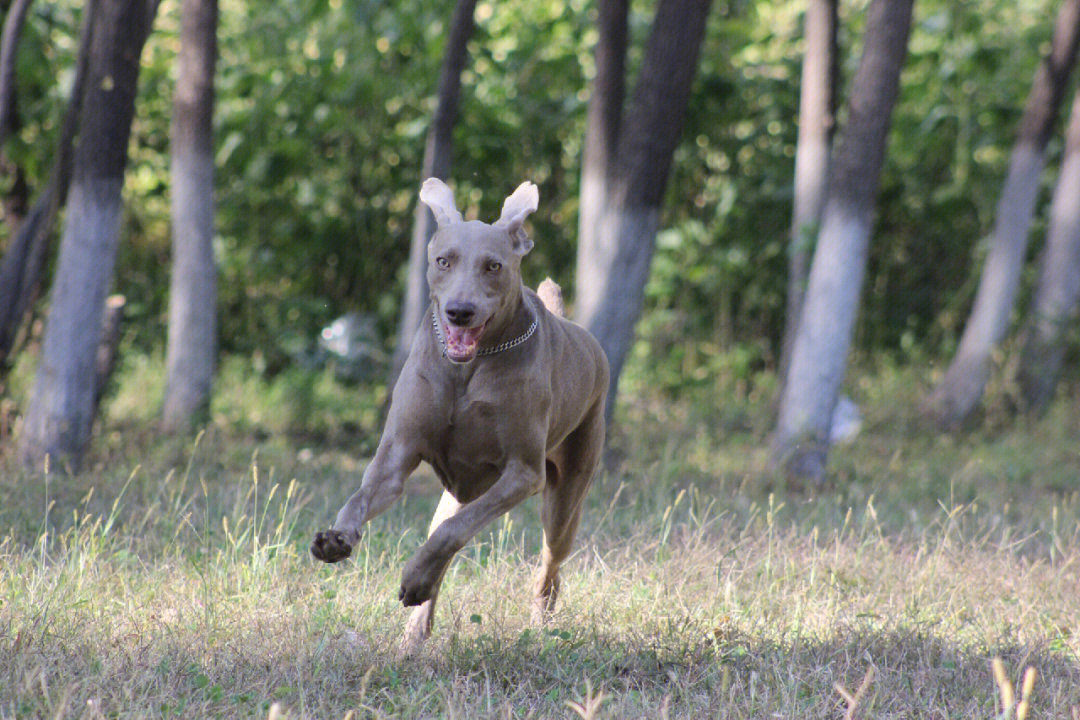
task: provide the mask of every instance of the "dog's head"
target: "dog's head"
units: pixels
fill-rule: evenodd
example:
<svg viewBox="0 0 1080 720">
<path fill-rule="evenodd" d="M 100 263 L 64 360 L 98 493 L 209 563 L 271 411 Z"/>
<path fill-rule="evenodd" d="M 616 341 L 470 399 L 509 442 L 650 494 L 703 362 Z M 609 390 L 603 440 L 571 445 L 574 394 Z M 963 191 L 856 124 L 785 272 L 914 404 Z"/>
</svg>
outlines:
<svg viewBox="0 0 1080 720">
<path fill-rule="evenodd" d="M 425 181 L 420 191 L 420 198 L 432 211 L 438 227 L 429 244 L 427 276 L 439 323 L 444 330 L 447 356 L 453 362 L 466 363 L 475 358 L 485 331 L 509 320 L 521 296 L 520 260 L 534 245 L 523 229 L 524 219 L 538 208 L 538 189 L 532 182 L 523 182 L 504 202 L 500 218 L 491 225 L 478 221 L 465 221 L 456 207 L 452 192 L 441 180 L 431 178 Z"/>
</svg>

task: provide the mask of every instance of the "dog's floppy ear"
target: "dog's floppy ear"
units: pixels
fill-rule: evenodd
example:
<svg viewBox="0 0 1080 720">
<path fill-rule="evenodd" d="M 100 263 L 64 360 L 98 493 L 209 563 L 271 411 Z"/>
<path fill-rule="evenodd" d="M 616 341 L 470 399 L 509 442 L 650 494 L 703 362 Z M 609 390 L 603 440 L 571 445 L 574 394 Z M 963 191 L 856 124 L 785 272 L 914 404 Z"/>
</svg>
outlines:
<svg viewBox="0 0 1080 720">
<path fill-rule="evenodd" d="M 426 204 L 431 210 L 439 227 L 462 221 L 463 217 L 456 207 L 453 194 L 449 187 L 438 178 L 429 178 L 423 183 L 419 195 L 420 200 Z"/>
<path fill-rule="evenodd" d="M 537 186 L 531 182 L 527 181 L 521 184 L 504 202 L 500 218 L 495 224 L 506 229 L 511 237 L 513 250 L 521 256 L 527 253 L 533 248 L 533 242 L 524 231 L 523 224 L 526 217 L 537 210 L 539 197 Z"/>
</svg>

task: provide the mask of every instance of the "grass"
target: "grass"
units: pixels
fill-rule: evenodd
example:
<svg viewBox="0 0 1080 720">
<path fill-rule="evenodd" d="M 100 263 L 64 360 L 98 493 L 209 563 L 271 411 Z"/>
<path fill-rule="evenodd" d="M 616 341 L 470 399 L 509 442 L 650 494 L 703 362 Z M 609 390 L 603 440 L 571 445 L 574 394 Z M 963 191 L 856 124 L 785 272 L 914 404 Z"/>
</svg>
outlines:
<svg viewBox="0 0 1080 720">
<path fill-rule="evenodd" d="M 31 473 L 0 457 L 0 718 L 75 717 L 828 718 L 1080 717 L 1080 466 L 1078 397 L 1062 397 L 1044 420 L 1009 423 L 991 416 L 965 436 L 942 436 L 920 429 L 913 413 L 921 378 L 893 369 L 866 372 L 850 388 L 867 415 L 863 436 L 833 453 L 833 484 L 817 493 L 789 487 L 763 470 L 768 392 L 719 383 L 681 401 L 635 388 L 612 441 L 619 461 L 595 481 L 574 556 L 565 567 L 560 605 L 551 626 L 537 629 L 528 623 L 528 589 L 540 539 L 535 499 L 496 522 L 460 553 L 447 576 L 433 637 L 418 657 L 402 658 L 396 648 L 407 612 L 395 601 L 402 566 L 418 545 L 439 493 L 436 481 L 421 473 L 401 503 L 372 523 L 353 558 L 337 567 L 311 561 L 306 545 L 358 483 L 364 457 L 375 441 L 378 393 L 360 393 L 344 431 L 325 407 L 344 405 L 325 378 L 307 378 L 298 393 L 226 373 L 210 427 L 197 440 L 160 438 L 148 426 L 156 371 L 143 366 L 123 374 L 87 472 L 73 478 L 44 468 Z M 1033 684 L 1024 693 L 1026 669 L 1034 667 Z"/>
</svg>

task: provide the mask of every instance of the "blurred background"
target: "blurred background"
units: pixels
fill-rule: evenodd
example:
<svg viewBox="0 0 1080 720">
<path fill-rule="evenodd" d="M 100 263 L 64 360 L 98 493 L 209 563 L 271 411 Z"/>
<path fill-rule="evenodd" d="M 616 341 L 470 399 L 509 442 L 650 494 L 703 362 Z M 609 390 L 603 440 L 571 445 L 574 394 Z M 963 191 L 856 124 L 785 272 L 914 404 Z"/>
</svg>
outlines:
<svg viewBox="0 0 1080 720">
<path fill-rule="evenodd" d="M 213 122 L 214 259 L 217 265 L 218 377 L 210 418 L 317 438 L 377 425 L 405 298 L 413 217 L 454 7 L 420 0 L 279 0 L 263 4 L 220 0 Z M 724 396 L 766 407 L 775 403 L 784 330 L 804 33 L 804 2 L 713 2 L 661 206 L 658 231 L 642 307 L 620 387 L 620 412 L 633 412 L 651 397 L 691 398 L 723 387 Z M 955 351 L 975 293 L 1010 155 L 1036 70 L 1049 51 L 1057 5 L 1041 0 L 965 3 L 925 0 L 916 5 L 881 175 L 851 356 L 858 365 L 918 367 L 928 383 Z M 540 185 L 540 209 L 530 220 L 535 249 L 522 265 L 527 285 L 555 277 L 574 306 L 582 157 L 599 33 L 597 7 L 588 0 L 479 1 L 464 63 L 449 177 L 464 215 L 493 221 L 504 197 L 523 179 Z M 156 12 L 139 69 L 116 263 L 109 289 L 126 297 L 116 371 L 103 396 L 107 418 L 153 422 L 162 402 L 170 280 L 170 130 L 180 37 L 180 2 L 164 0 Z M 30 4 L 17 56 L 18 126 L 4 144 L 0 253 L 9 247 L 20 216 L 49 180 L 64 110 L 74 81 L 83 3 L 59 0 Z M 49 296 L 43 291 L 0 378 L 0 447 L 7 445 L 29 401 Z M 1061 119 L 1049 139 L 1016 304 L 1017 319 L 1031 300 L 1064 138 Z M 849 89 L 863 49 L 868 2 L 839 3 L 836 127 L 846 125 Z M 656 5 L 629 3 L 626 72 L 630 89 L 641 70 Z M 261 418 L 229 397 L 251 383 L 279 401 L 277 418 Z M 1078 337 L 1075 321 L 1066 329 L 1065 385 L 1075 390 Z M 48 289 L 56 263 L 53 249 L 41 285 Z"/>
</svg>

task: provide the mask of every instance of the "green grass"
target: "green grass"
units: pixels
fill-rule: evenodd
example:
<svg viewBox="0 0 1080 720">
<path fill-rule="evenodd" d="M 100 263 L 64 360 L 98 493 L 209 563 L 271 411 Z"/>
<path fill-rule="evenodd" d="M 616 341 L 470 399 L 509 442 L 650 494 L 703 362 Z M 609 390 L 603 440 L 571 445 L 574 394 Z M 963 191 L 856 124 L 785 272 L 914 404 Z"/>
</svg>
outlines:
<svg viewBox="0 0 1080 720">
<path fill-rule="evenodd" d="M 596 479 L 573 559 L 565 567 L 559 608 L 550 627 L 529 625 L 528 588 L 541 537 L 534 499 L 485 530 L 450 566 L 432 638 L 418 657 L 402 658 L 396 649 L 407 613 L 395 600 L 402 566 L 419 544 L 438 496 L 437 482 L 421 472 L 401 503 L 372 523 L 353 558 L 337 567 L 314 563 L 306 545 L 353 489 L 377 434 L 378 392 L 337 389 L 323 376 L 256 382 L 234 367 L 223 378 L 211 426 L 197 440 L 158 438 L 150 426 L 158 369 L 129 367 L 107 413 L 88 471 L 76 477 L 22 469 L 0 457 L 0 718 L 73 717 L 198 717 L 713 718 L 994 718 L 1010 716 L 990 663 L 999 656 L 1017 694 L 1025 667 L 1036 668 L 1031 717 L 1071 718 L 1080 713 L 1080 459 L 1078 397 L 1062 397 L 1045 419 L 1009 422 L 992 415 L 966 435 L 942 436 L 920 429 L 914 409 L 923 381 L 909 372 L 887 369 L 861 375 L 849 388 L 864 408 L 867 429 L 855 444 L 835 450 L 831 485 L 819 491 L 791 488 L 764 470 L 769 385 L 700 387 L 690 402 L 634 388 L 612 442 L 618 464 Z"/>
</svg>

